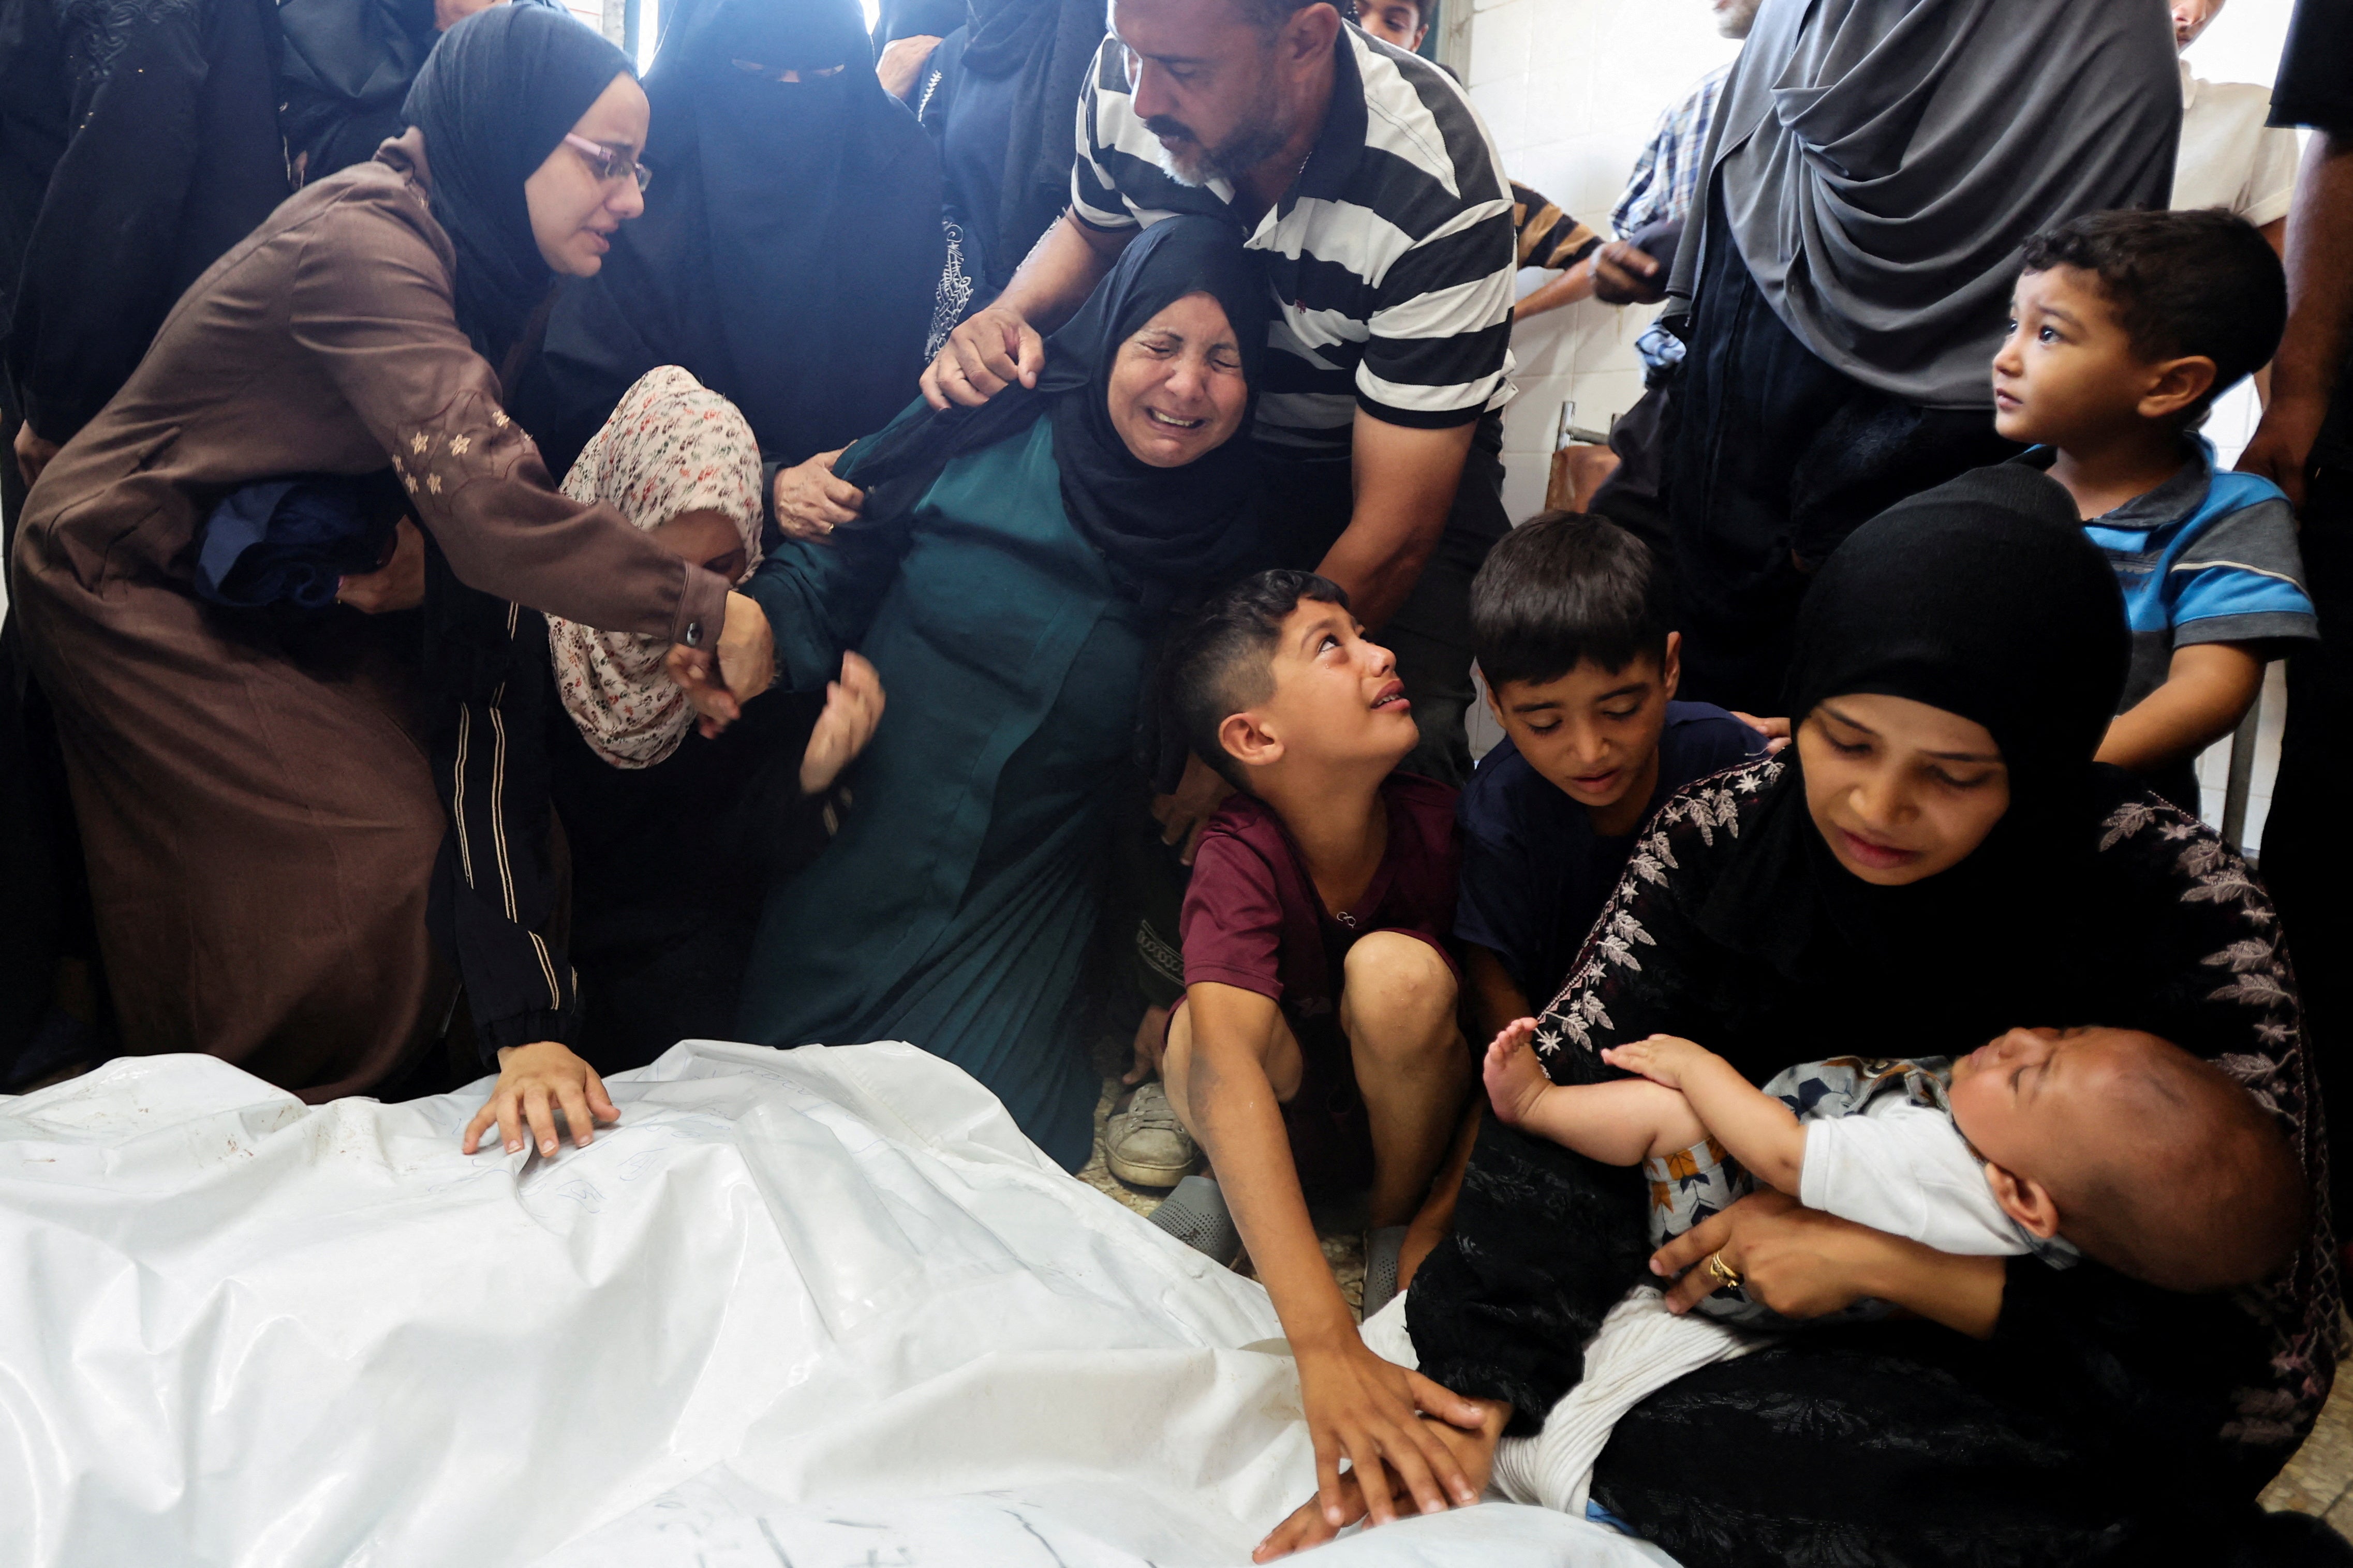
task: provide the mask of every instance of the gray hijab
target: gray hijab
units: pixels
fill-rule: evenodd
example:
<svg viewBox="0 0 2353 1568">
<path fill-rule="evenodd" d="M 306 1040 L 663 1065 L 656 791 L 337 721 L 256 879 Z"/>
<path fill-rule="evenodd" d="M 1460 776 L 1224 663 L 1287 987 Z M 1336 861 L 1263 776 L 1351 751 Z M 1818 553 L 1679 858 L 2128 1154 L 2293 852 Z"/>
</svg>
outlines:
<svg viewBox="0 0 2353 1568">
<path fill-rule="evenodd" d="M 2024 239 L 2038 230 L 2097 209 L 2166 205 L 2181 122 L 2179 70 L 2167 13 L 2155 0 L 1767 0 L 1729 79 L 1709 139 L 1708 167 L 1720 176 L 1725 226 L 1768 303 L 1807 347 L 1846 374 L 1909 403 L 1943 409 L 1990 406 L 1988 363 L 1997 348 Z M 1683 247 L 1669 292 L 1687 303 L 1699 271 L 1700 244 Z M 1725 242 L 1711 208 L 1701 244 Z"/>
</svg>

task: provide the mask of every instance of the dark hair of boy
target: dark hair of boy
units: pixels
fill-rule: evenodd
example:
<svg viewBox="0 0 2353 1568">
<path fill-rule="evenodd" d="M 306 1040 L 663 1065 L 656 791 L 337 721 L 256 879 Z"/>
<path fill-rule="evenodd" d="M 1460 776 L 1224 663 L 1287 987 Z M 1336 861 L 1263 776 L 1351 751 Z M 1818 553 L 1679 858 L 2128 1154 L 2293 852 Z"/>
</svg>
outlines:
<svg viewBox="0 0 2353 1568">
<path fill-rule="evenodd" d="M 1269 570 L 1240 582 L 1213 597 L 1170 635 L 1160 659 L 1156 698 L 1163 713 L 1175 717 L 1188 747 L 1230 784 L 1248 793 L 1247 771 L 1224 749 L 1219 732 L 1226 719 L 1267 700 L 1273 689 L 1272 661 L 1283 623 L 1303 600 L 1347 605 L 1347 595 L 1338 584 L 1307 571 Z"/>
<path fill-rule="evenodd" d="M 1472 584 L 1469 609 L 1476 660 L 1491 691 L 1514 680 L 1545 685 L 1570 672 L 1587 658 L 1614 673 L 1642 655 L 1664 662 L 1669 630 L 1663 578 L 1651 550 L 1630 531 L 1599 515 L 1552 510 L 1518 526 L 1493 546 Z"/>
<path fill-rule="evenodd" d="M 2207 395 L 2184 412 L 2193 421 L 2218 395 L 2270 361 L 2280 343 L 2287 311 L 2285 279 L 2281 261 L 2253 225 L 2222 208 L 2177 211 L 2116 210 L 2090 214 L 2029 238 L 2022 256 L 2025 270 L 2042 272 L 2063 265 L 2093 275 L 2138 357 L 2152 362 L 2196 355 L 2213 360 L 2217 375 Z"/>
</svg>

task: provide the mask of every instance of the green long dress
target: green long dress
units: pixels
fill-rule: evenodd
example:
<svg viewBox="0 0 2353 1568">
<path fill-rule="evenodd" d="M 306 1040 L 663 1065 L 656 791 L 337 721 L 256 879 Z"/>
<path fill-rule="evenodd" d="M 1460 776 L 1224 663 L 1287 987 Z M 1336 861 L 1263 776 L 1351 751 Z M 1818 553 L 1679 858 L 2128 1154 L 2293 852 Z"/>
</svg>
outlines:
<svg viewBox="0 0 2353 1568">
<path fill-rule="evenodd" d="M 893 525 L 838 531 L 828 544 L 790 544 L 765 561 L 747 588 L 775 628 L 781 678 L 795 689 L 820 689 L 852 647 L 874 662 L 887 695 L 886 715 L 849 781 L 855 800 L 839 836 L 811 867 L 770 889 L 746 975 L 739 1021 L 748 1038 L 775 1046 L 903 1038 L 957 1064 L 997 1094 L 1029 1137 L 1071 1170 L 1088 1160 L 1098 1087 L 1090 1071 L 1073 998 L 1100 911 L 1111 812 L 1133 775 L 1131 742 L 1150 628 L 1062 507 L 1050 418 L 1041 418 L 1018 436 L 952 461 L 918 504 Z"/>
</svg>

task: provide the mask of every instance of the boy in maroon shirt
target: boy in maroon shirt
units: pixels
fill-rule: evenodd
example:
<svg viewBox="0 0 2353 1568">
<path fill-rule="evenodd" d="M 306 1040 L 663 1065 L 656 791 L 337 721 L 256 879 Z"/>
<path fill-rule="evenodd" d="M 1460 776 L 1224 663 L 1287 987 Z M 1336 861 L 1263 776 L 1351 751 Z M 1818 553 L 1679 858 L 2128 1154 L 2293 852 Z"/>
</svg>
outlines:
<svg viewBox="0 0 2353 1568">
<path fill-rule="evenodd" d="M 1442 942 L 1452 921 L 1457 873 L 1453 790 L 1391 770 L 1417 743 L 1417 728 L 1388 651 L 1365 640 L 1338 586 L 1305 572 L 1268 572 L 1230 589 L 1174 636 L 1163 660 L 1161 699 L 1198 755 L 1238 788 L 1202 837 L 1180 921 L 1187 995 L 1172 1015 L 1161 1071 L 1172 1108 L 1208 1156 L 1259 1278 L 1267 1286 L 1298 1363 L 1323 1501 L 1336 1508 L 1340 1457 L 1353 1463 L 1377 1521 L 1395 1517 L 1390 1481 L 1420 1510 L 1475 1500 L 1458 1460 L 1419 1413 L 1475 1429 L 1489 1413 L 1367 1350 L 1326 1263 L 1306 1205 L 1309 1194 L 1369 1189 L 1371 1225 L 1401 1227 L 1416 1210 L 1453 1132 L 1472 1081 L 1472 1059 L 1456 1024 L 1457 971 Z"/>
</svg>

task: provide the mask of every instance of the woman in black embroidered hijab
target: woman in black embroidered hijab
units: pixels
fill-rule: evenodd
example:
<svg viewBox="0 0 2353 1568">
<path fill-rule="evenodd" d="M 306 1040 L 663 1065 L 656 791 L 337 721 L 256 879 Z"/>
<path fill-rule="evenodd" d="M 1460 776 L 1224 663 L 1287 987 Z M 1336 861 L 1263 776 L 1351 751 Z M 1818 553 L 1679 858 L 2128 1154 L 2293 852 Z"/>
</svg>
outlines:
<svg viewBox="0 0 2353 1568">
<path fill-rule="evenodd" d="M 1112 811 L 1132 787 L 1132 738 L 1148 653 L 1171 603 L 1254 566 L 1256 470 L 1240 430 L 1265 344 L 1264 281 L 1229 226 L 1190 217 L 1155 225 L 1133 244 L 1077 317 L 1052 337 L 1038 388 L 942 414 L 917 399 L 889 428 L 850 448 L 840 472 L 866 490 L 862 517 L 818 542 L 786 543 L 744 588 L 774 626 L 780 675 L 796 690 L 822 687 L 852 647 L 876 665 L 891 706 L 849 784 L 856 804 L 837 841 L 799 879 L 771 890 L 744 991 L 742 1037 L 774 1044 L 902 1037 L 955 1062 L 988 1086 L 1049 1154 L 1073 1169 L 1088 1159 L 1097 1090 L 1080 1035 L 1078 976 L 1097 921 Z"/>
<path fill-rule="evenodd" d="M 2010 1026 L 2104 1024 L 2147 1029 L 2219 1064 L 2283 1122 L 2313 1184 L 2316 1233 L 2292 1265 L 2261 1289 L 2205 1298 L 2166 1293 L 2086 1262 L 2062 1273 L 2035 1259 L 1955 1258 L 1760 1194 L 1701 1226 L 1659 1255 L 1669 1274 L 1718 1254 L 1756 1299 L 1809 1319 L 1872 1293 L 1911 1308 L 1915 1321 L 1810 1330 L 1678 1380 L 1620 1420 L 1593 1474 L 1592 1498 L 1689 1568 L 1810 1562 L 2000 1564 L 2226 1561 L 2240 1532 L 2262 1529 L 2253 1501 L 2316 1416 L 2334 1375 L 2340 1302 L 2321 1192 L 2327 1160 L 2288 963 L 2268 899 L 2212 833 L 2092 758 L 2125 666 L 2118 594 L 2059 490 L 2003 468 L 1978 470 L 1894 508 L 1855 532 L 1821 569 L 1803 610 L 1789 689 L 1794 748 L 1689 786 L 1660 811 L 1540 1030 L 1546 1071 L 1562 1083 L 1612 1078 L 1599 1051 L 1659 1031 L 1701 1040 L 1757 1081 L 1829 1048 L 1924 1056 L 1965 1052 Z M 1467 1173 L 1453 1230 L 1412 1280 L 1408 1319 L 1424 1373 L 1454 1391 L 1508 1406 L 1513 1431 L 1532 1431 L 1581 1373 L 1581 1346 L 1613 1303 L 1652 1275 L 1641 1179 L 1489 1122 Z M 1677 1290 L 1694 1299 L 1709 1278 L 1694 1268 Z"/>
<path fill-rule="evenodd" d="M 941 254 L 938 159 L 911 115 L 876 80 L 856 0 L 718 0 L 678 19 L 645 82 L 653 114 L 648 163 L 659 172 L 641 219 L 621 233 L 600 275 L 567 284 L 550 321 L 540 362 L 525 379 L 516 410 L 561 473 L 631 385 L 655 366 L 676 363 L 734 404 L 750 422 L 769 466 L 795 464 L 878 428 L 900 407 L 920 365 Z"/>
</svg>

